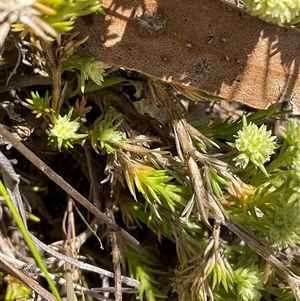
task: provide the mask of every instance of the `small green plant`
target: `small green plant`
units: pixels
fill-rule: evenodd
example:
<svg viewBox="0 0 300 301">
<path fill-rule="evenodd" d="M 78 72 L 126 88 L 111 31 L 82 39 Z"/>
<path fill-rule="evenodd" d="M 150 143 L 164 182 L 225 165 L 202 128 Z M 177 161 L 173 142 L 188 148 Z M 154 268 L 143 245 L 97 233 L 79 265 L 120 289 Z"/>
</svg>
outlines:
<svg viewBox="0 0 300 301">
<path fill-rule="evenodd" d="M 249 226 L 254 228 L 260 232 L 262 237 L 269 240 L 269 242 L 275 249 L 279 249 L 299 243 L 300 239 L 300 223 L 299 218 L 300 198 L 299 190 L 300 180 L 299 174 L 300 170 L 300 147 L 299 149 L 300 126 L 296 120 L 287 121 L 286 132 L 281 134 L 285 140 L 278 155 L 266 168 L 269 178 L 263 177 L 257 174 L 254 181 L 256 188 L 253 194 L 245 198 L 251 214 L 250 214 L 245 221 Z"/>
<path fill-rule="evenodd" d="M 238 150 L 240 154 L 232 160 L 236 162 L 236 166 L 240 166 L 244 170 L 251 161 L 255 167 L 257 167 L 267 176 L 269 176 L 264 166 L 265 163 L 270 160 L 270 155 L 274 154 L 275 149 L 278 147 L 276 143 L 276 137 L 274 136 L 271 137 L 271 131 L 267 131 L 266 125 L 262 125 L 259 129 L 257 125 L 250 122 L 247 126 L 246 116 L 243 116 L 243 129 L 239 131 L 235 137 L 236 138 L 234 143 L 227 143 Z"/>
<path fill-rule="evenodd" d="M 175 263 L 167 268 L 173 271 L 169 275 L 158 262 L 122 242 L 122 231 L 118 235 L 118 245 L 122 254 L 124 271 L 142 283 L 138 299 L 152 301 L 168 298 L 162 291 L 161 279 L 173 278 L 173 288 L 180 301 L 224 300 L 231 301 L 273 300 L 275 296 L 279 301 L 292 300 L 292 290 L 288 283 L 269 262 L 247 246 L 246 236 L 254 233 L 260 244 L 275 254 L 298 245 L 300 240 L 300 221 L 299 217 L 300 197 L 300 125 L 293 119 L 286 123 L 286 131 L 280 134 L 284 142 L 271 135 L 265 124 L 267 119 L 286 112 L 276 112 L 276 105 L 271 106 L 266 110 L 243 116 L 234 122 L 230 119 L 200 123 L 190 126 L 179 109 L 165 99 L 160 103 L 160 98 L 169 97 L 168 90 L 162 83 L 159 91 L 157 81 L 142 79 L 143 83 L 156 97 L 154 101 L 160 109 L 165 104 L 167 126 L 158 120 L 156 110 L 149 119 L 145 117 L 135 125 L 130 123 L 132 116 L 141 117 L 135 112 L 125 115 L 130 110 L 134 111 L 124 97 L 124 114 L 115 103 L 119 100 L 112 99 L 119 91 L 120 86 L 132 85 L 133 80 L 108 74 L 109 65 L 90 57 L 74 55 L 76 47 L 86 39 L 76 40 L 76 34 L 60 35 L 73 29 L 73 18 L 101 10 L 100 1 L 90 0 L 34 0 L 25 2 L 15 11 L 14 1 L 2 1 L 1 14 L 4 10 L 5 16 L 0 25 L 0 47 L 11 26 L 16 30 L 22 29 L 21 38 L 29 36 L 34 44 L 44 51 L 45 68 L 53 81 L 52 96 L 47 92 L 31 92 L 31 97 L 26 98 L 26 107 L 43 120 L 42 128 L 47 130 L 49 145 L 58 150 L 73 148 L 74 144 L 89 138 L 97 160 L 103 160 L 101 173 L 109 171 L 108 188 L 102 181 L 104 195 L 108 191 L 116 209 L 123 216 L 116 221 L 139 235 L 141 247 L 146 229 L 159 243 L 157 249 L 169 244 Z M 249 11 L 267 20 L 286 24 L 295 22 L 300 14 L 300 1 L 246 0 Z M 12 203 L 0 181 L 0 189 L 26 240 L 28 240 L 28 234 L 19 216 L 15 214 Z M 178 88 L 181 92 L 195 100 L 210 98 L 207 94 L 189 88 Z M 59 301 L 60 297 L 49 277 L 41 259 L 37 257 L 37 261 L 43 270 L 54 294 Z M 244 230 L 244 237 L 232 232 L 226 223 L 235 222 Z M 109 102 L 110 91 L 102 91 L 107 87 L 120 83 Z M 182 142 L 178 134 L 178 129 L 185 133 L 188 139 Z M 292 264 L 293 273 L 300 275 L 299 268 Z M 11 285 L 7 292 L 10 299 L 14 298 Z M 133 85 L 137 93 L 140 84 L 138 79 Z M 198 181 L 193 181 L 194 172 L 199 172 Z M 40 38 L 50 42 L 57 38 L 55 43 L 41 43 Z M 93 119 L 96 114 L 101 115 L 95 120 L 87 120 L 90 114 Z M 163 145 L 162 132 L 169 144 Z M 196 202 L 196 187 L 201 197 Z M 140 124 L 148 119 L 151 126 Z M 36 255 L 35 246 L 30 245 L 32 252 Z M 25 288 L 24 293 L 29 298 L 29 293 Z M 201 204 L 205 215 L 199 209 Z M 90 181 L 95 176 L 90 173 Z M 144 248 L 152 248 L 153 244 Z"/>
<path fill-rule="evenodd" d="M 79 117 L 71 121 L 71 117 L 73 112 L 72 108 L 66 115 L 62 117 L 63 116 L 53 114 L 52 119 L 53 125 L 52 123 L 51 128 L 49 131 L 49 137 L 48 135 L 49 144 L 60 151 L 62 147 L 66 148 L 73 148 L 73 144 L 78 141 L 88 136 L 88 134 L 82 134 L 77 132 L 81 125 L 78 121 Z"/>
<path fill-rule="evenodd" d="M 91 138 L 91 144 L 94 149 L 98 154 L 98 149 L 104 149 L 109 153 L 113 153 L 116 147 L 121 143 L 126 140 L 126 136 L 121 131 L 117 130 L 121 123 L 122 123 L 122 119 L 118 119 L 121 115 L 117 111 L 110 107 L 107 111 L 104 119 L 96 123 L 93 128 L 90 134 Z"/>
<path fill-rule="evenodd" d="M 44 97 L 40 97 L 38 91 L 34 93 L 32 90 L 31 94 L 32 98 L 28 98 L 24 99 L 26 100 L 28 104 L 24 104 L 33 112 L 31 113 L 36 114 L 36 118 L 40 118 L 42 115 L 43 114 L 48 114 L 53 111 L 54 110 L 50 108 L 50 101 L 52 97 L 53 96 L 49 96 L 48 90 L 46 93 Z"/>
<path fill-rule="evenodd" d="M 247 266 L 243 265 L 243 266 L 235 270 L 234 271 L 234 281 L 237 285 L 236 284 L 236 289 L 237 301 L 260 301 L 262 296 L 259 290 L 263 290 L 263 284 L 262 286 L 263 281 L 262 276 L 257 266 L 251 265 Z"/>
<path fill-rule="evenodd" d="M 84 94 L 85 88 L 85 82 L 88 78 L 92 80 L 99 86 L 101 86 L 104 80 L 104 76 L 106 75 L 105 70 L 111 67 L 110 66 L 96 59 L 91 57 L 74 55 L 66 60 L 63 65 L 64 70 L 74 71 L 75 68 L 79 72 L 78 77 L 78 83 L 80 91 Z"/>
<path fill-rule="evenodd" d="M 141 283 L 141 289 L 139 292 L 139 298 L 141 301 L 145 300 L 150 301 L 155 301 L 159 298 L 166 298 L 167 296 L 162 292 L 155 287 L 159 282 L 157 278 L 161 275 L 166 274 L 159 269 L 160 268 L 155 268 L 155 264 L 149 259 L 147 257 L 140 254 L 128 247 L 125 248 L 122 253 L 125 259 L 123 265 L 126 270 L 128 270 L 129 274 Z"/>
<path fill-rule="evenodd" d="M 4 301 L 14 301 L 20 298 L 30 298 L 32 294 L 30 289 L 23 283 L 14 277 L 9 275 L 6 276 L 7 288 L 6 293 Z"/>
<path fill-rule="evenodd" d="M 128 187 L 132 195 L 137 199 L 136 188 L 141 193 L 148 204 L 152 205 L 157 204 L 154 208 L 157 208 L 157 205 L 163 206 L 166 210 L 167 207 L 172 213 L 176 213 L 176 210 L 183 209 L 186 204 L 186 198 L 189 194 L 189 190 L 182 186 L 171 182 L 174 178 L 164 170 L 158 170 L 148 165 L 133 161 L 124 161 L 124 172 Z M 145 205 L 146 209 L 147 205 Z"/>
</svg>

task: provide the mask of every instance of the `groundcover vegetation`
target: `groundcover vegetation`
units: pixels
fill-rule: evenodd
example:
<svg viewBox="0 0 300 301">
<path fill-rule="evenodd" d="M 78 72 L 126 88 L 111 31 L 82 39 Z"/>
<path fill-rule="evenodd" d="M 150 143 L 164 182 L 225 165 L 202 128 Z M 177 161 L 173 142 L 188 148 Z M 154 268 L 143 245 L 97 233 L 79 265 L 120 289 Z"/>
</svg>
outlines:
<svg viewBox="0 0 300 301">
<path fill-rule="evenodd" d="M 1 50 L 0 73 L 1 138 L 0 169 L 1 174 L 0 191 L 0 273 L 1 300 L 88 300 L 246 300 L 300 300 L 299 240 L 300 236 L 300 126 L 298 120 L 284 103 L 271 105 L 267 110 L 255 110 L 239 105 L 211 101 L 208 94 L 202 102 L 192 102 L 188 98 L 204 98 L 204 94 L 182 88 L 180 93 L 171 86 L 138 73 L 115 67 L 91 57 L 76 54 L 76 48 L 84 42 L 73 29 L 76 18 L 94 13 L 104 13 L 99 1 L 62 0 L 0 1 L 0 42 Z M 244 1 L 252 13 L 266 19 L 297 27 L 300 9 L 298 1 Z"/>
</svg>

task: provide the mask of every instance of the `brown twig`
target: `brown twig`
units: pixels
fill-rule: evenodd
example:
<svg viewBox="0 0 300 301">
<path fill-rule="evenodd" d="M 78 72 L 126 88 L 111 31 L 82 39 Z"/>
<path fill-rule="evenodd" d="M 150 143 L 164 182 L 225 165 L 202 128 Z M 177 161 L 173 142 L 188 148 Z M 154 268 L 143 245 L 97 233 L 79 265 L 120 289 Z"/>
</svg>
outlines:
<svg viewBox="0 0 300 301">
<path fill-rule="evenodd" d="M 2 258 L 1 259 L 1 254 L 0 256 L 0 269 L 15 277 L 24 283 L 28 286 L 39 295 L 43 297 L 45 300 L 50 301 L 56 301 L 56 299 L 52 294 L 42 287 L 34 280 L 25 274 L 21 271 L 11 265 Z"/>
<path fill-rule="evenodd" d="M 57 56 L 57 46 L 55 46 L 51 43 L 45 41 L 41 41 L 41 44 L 43 48 L 43 52 L 45 57 L 46 65 L 47 72 L 51 75 L 53 83 L 52 84 L 52 99 L 51 106 L 54 111 L 59 112 L 60 110 L 61 105 L 62 83 L 61 77 L 62 71 L 62 64 Z"/>
<path fill-rule="evenodd" d="M 119 249 L 117 236 L 115 231 L 110 231 L 110 237 L 112 252 L 112 259 L 114 272 L 115 278 L 114 276 L 115 283 L 114 288 L 115 286 L 115 300 L 118 301 L 122 301 L 122 295 L 121 268 L 121 258 L 120 249 Z M 111 201 L 107 201 L 109 202 L 106 202 L 106 211 L 108 216 L 113 220 L 114 220 L 114 218 Z"/>
</svg>

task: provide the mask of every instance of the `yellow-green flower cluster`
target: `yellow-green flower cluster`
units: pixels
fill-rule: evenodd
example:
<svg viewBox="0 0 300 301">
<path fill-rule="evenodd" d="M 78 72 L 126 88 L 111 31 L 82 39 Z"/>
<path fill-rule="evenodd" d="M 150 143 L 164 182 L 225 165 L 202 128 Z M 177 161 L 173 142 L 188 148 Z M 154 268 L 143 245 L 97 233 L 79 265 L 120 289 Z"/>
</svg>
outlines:
<svg viewBox="0 0 300 301">
<path fill-rule="evenodd" d="M 243 266 L 234 271 L 234 280 L 237 285 L 237 301 L 256 301 L 260 300 L 262 296 L 259 290 L 263 289 L 262 284 L 262 277 L 256 266 L 245 267 Z"/>
<path fill-rule="evenodd" d="M 52 97 L 53 96 L 49 96 L 48 90 L 46 93 L 44 97 L 40 97 L 39 93 L 38 92 L 34 93 L 33 90 L 31 93 L 32 99 L 27 98 L 25 99 L 27 102 L 26 106 L 30 109 L 31 109 L 33 114 L 36 114 L 36 118 L 38 118 L 42 116 L 42 114 L 47 114 L 54 111 L 50 108 L 50 101 Z"/>
<path fill-rule="evenodd" d="M 16 278 L 12 276 L 8 275 L 7 277 L 6 275 L 7 287 L 5 298 L 5 301 L 13 301 L 19 299 L 26 299 L 31 297 L 31 290 L 23 283 Z"/>
<path fill-rule="evenodd" d="M 86 56 L 80 56 L 76 56 L 70 57 L 64 64 L 63 66 L 65 70 L 69 70 L 72 71 L 76 69 L 80 71 L 79 82 L 81 92 L 84 93 L 85 87 L 85 80 L 90 79 L 94 81 L 97 85 L 101 86 L 102 83 L 106 74 L 105 71 L 106 69 L 110 68 L 110 66 L 94 58 Z"/>
<path fill-rule="evenodd" d="M 50 144 L 57 148 L 60 151 L 63 145 L 67 150 L 68 147 L 73 148 L 73 143 L 77 140 L 84 138 L 89 135 L 76 133 L 80 126 L 80 122 L 77 122 L 78 118 L 72 121 L 71 122 L 72 111 L 74 110 L 70 110 L 68 114 L 63 117 L 59 115 L 53 115 L 53 126 L 51 130 L 50 128 L 50 133 L 48 139 Z"/>
<path fill-rule="evenodd" d="M 294 19 L 300 15 L 300 0 L 245 0 L 245 5 L 246 3 L 248 9 L 252 14 L 268 21 L 278 22 L 279 23 L 284 24 L 292 22 Z"/>
<path fill-rule="evenodd" d="M 239 131 L 235 137 L 236 138 L 235 143 L 228 143 L 237 149 L 240 153 L 237 157 L 233 159 L 236 163 L 236 166 L 240 166 L 241 168 L 245 169 L 250 161 L 257 167 L 259 167 L 267 176 L 267 171 L 265 170 L 264 163 L 270 160 L 270 155 L 274 154 L 274 150 L 277 148 L 276 137 L 271 135 L 271 131 L 267 131 L 266 125 L 262 125 L 259 129 L 257 125 L 250 122 L 248 126 L 245 117 L 243 119 L 243 129 Z"/>
<path fill-rule="evenodd" d="M 124 133 L 118 130 L 118 126 L 119 127 L 123 120 L 119 118 L 120 114 L 112 108 L 109 108 L 106 113 L 105 118 L 96 124 L 91 132 L 91 144 L 94 149 L 98 154 L 98 149 L 105 149 L 109 153 L 113 153 L 117 145 L 126 140 L 126 137 Z"/>
</svg>

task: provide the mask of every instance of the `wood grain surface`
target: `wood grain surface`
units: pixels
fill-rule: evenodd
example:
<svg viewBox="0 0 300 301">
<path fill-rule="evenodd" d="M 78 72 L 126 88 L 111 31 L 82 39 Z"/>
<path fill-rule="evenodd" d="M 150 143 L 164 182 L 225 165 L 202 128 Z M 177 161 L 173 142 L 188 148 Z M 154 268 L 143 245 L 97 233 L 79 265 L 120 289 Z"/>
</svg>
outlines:
<svg viewBox="0 0 300 301">
<path fill-rule="evenodd" d="M 103 6 L 106 12 L 106 16 L 97 14 L 76 20 L 75 31 L 80 31 L 82 36 L 91 36 L 77 51 L 82 54 L 90 55 L 110 64 L 124 67 L 172 83 L 188 85 L 224 99 L 235 100 L 255 108 L 265 108 L 270 104 L 279 100 L 291 101 L 295 108 L 300 109 L 300 85 L 299 72 L 300 50 L 300 31 L 265 22 L 235 8 L 217 0 L 103 0 Z"/>
</svg>

